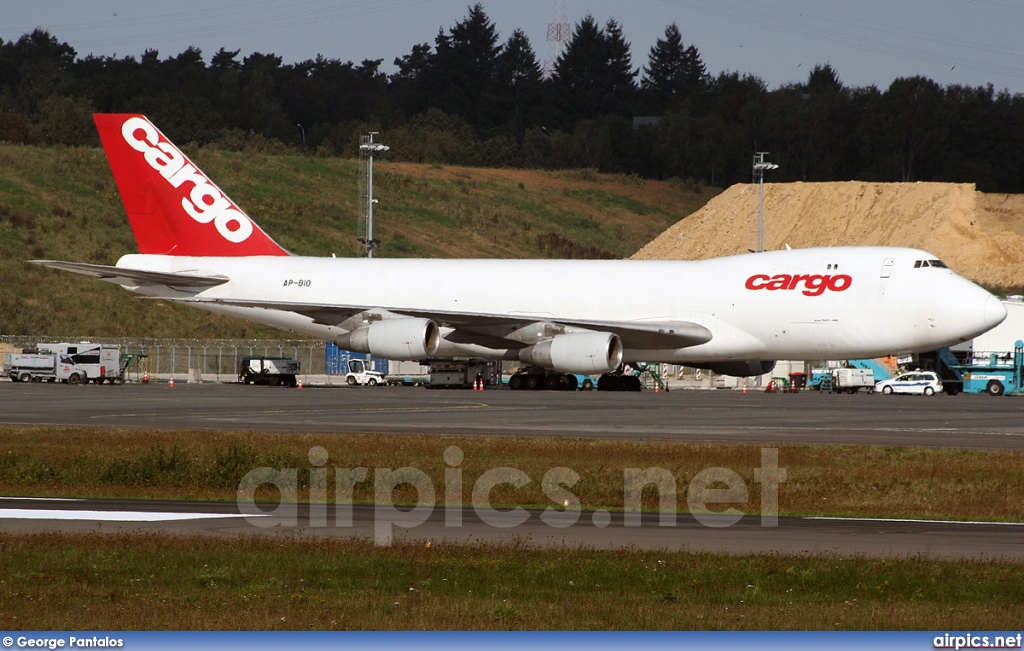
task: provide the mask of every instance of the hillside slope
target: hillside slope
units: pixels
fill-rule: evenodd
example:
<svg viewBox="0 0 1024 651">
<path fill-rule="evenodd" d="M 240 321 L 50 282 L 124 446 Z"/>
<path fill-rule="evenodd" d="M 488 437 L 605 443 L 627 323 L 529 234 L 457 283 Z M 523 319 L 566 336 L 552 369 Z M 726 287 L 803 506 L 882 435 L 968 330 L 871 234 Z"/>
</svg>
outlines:
<svg viewBox="0 0 1024 651">
<path fill-rule="evenodd" d="M 764 249 L 772 249 L 843 245 L 886 245 L 922 248 L 937 255 L 959 273 L 992 289 L 1018 291 L 1024 284 L 1024 195 L 997 195 L 977 192 L 973 184 L 844 182 L 768 184 L 764 185 Z M 743 253 L 757 248 L 758 186 L 743 184 L 730 187 L 698 211 L 675 224 L 632 256 L 638 259 L 698 259 Z"/>
<path fill-rule="evenodd" d="M 496 257 L 500 258 L 625 257 L 710 199 L 717 191 L 671 182 L 655 182 L 588 171 L 544 172 L 387 163 L 375 164 L 375 235 L 385 243 L 378 257 Z M 41 258 L 112 264 L 122 255 L 137 250 L 103 152 L 93 148 L 37 148 L 0 143 L 0 335 L 115 336 L 194 338 L 281 337 L 279 331 L 169 303 L 142 299 L 108 283 L 25 264 L 24 260 Z M 356 161 L 302 156 L 273 156 L 251 151 L 231 153 L 187 146 L 182 148 L 280 244 L 295 254 L 357 256 L 357 166 Z"/>
</svg>

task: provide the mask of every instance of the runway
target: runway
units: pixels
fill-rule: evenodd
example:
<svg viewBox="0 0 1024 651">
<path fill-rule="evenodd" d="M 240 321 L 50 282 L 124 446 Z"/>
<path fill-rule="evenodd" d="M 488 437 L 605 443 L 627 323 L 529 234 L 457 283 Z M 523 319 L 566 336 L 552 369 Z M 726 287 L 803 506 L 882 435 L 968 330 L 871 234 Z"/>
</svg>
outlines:
<svg viewBox="0 0 1024 651">
<path fill-rule="evenodd" d="M 702 516 L 703 523 L 689 515 L 679 515 L 674 525 L 661 526 L 658 514 L 643 513 L 639 526 L 624 526 L 623 514 L 592 511 L 566 514 L 572 522 L 567 526 L 553 526 L 544 520 L 540 511 L 479 513 L 473 509 L 431 509 L 425 520 L 418 514 L 388 507 L 350 506 L 351 524 L 340 525 L 332 512 L 318 525 L 311 524 L 309 505 L 299 504 L 294 520 L 289 516 L 243 517 L 234 503 L 149 500 L 31 500 L 3 497 L 0 501 L 0 530 L 11 533 L 58 531 L 69 533 L 168 533 L 178 535 L 244 536 L 255 535 L 363 539 L 381 544 L 388 535 L 390 542 L 439 543 L 511 543 L 542 547 L 602 549 L 627 548 L 653 550 L 722 553 L 737 555 L 776 553 L 785 555 L 888 558 L 924 558 L 936 560 L 1001 560 L 1024 561 L 1024 523 L 964 523 L 887 520 L 779 518 L 777 526 L 766 526 L 758 515 L 748 515 L 730 526 L 718 516 Z M 32 519 L 4 517 L 14 509 L 36 511 Z"/>
<path fill-rule="evenodd" d="M 975 395 L 923 397 L 905 396 L 741 393 L 737 391 L 684 391 L 632 394 L 587 392 L 431 391 L 420 388 L 373 388 L 323 387 L 296 389 L 234 385 L 185 385 L 67 386 L 0 382 L 0 424 L 11 426 L 82 426 L 104 428 L 212 429 L 345 434 L 367 432 L 449 434 L 472 436 L 529 436 L 783 444 L 894 445 L 1024 450 L 1024 399 Z M 299 505 L 295 522 L 267 528 L 268 518 L 242 518 L 235 503 L 86 500 L 61 501 L 0 498 L 0 531 L 126 532 L 148 531 L 190 535 L 278 535 L 377 538 L 386 523 L 395 540 L 446 542 L 512 542 L 559 547 L 664 549 L 735 554 L 781 553 L 785 554 L 952 559 L 1024 559 L 1024 526 L 1012 524 L 840 519 L 778 518 L 778 526 L 765 526 L 757 514 L 750 514 L 728 527 L 711 526 L 683 513 L 672 526 L 659 526 L 658 514 L 644 514 L 640 526 L 625 526 L 622 513 L 583 511 L 569 527 L 550 526 L 536 510 L 520 523 L 510 513 L 434 508 L 426 519 L 408 528 L 416 517 L 389 507 L 354 506 L 351 526 L 339 526 L 334 513 L 310 518 L 309 505 Z M 142 515 L 127 520 L 126 512 L 179 514 L 153 519 Z M 80 519 L 57 519 L 55 510 L 78 511 Z M 45 510 L 25 519 L 25 510 Z"/>
<path fill-rule="evenodd" d="M 1024 450 L 1024 398 L 985 395 L 933 396 L 832 395 L 809 392 L 797 394 L 727 391 L 680 391 L 653 393 L 466 391 L 434 391 L 412 387 L 314 387 L 299 389 L 221 384 L 78 386 L 0 382 L 0 424 L 27 426 L 51 425 L 111 428 L 212 429 L 326 433 L 403 432 L 498 436 L 580 437 L 609 439 L 757 443 L 887 445 Z"/>
</svg>

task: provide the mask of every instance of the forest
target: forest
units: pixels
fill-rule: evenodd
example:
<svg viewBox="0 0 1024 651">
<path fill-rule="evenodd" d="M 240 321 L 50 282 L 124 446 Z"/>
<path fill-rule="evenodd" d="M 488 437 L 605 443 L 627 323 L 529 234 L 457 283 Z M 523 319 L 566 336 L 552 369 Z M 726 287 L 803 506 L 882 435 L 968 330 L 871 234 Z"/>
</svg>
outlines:
<svg viewBox="0 0 1024 651">
<path fill-rule="evenodd" d="M 0 141 L 46 146 L 99 144 L 90 118 L 93 112 L 146 113 L 174 142 L 209 144 L 228 150 L 299 151 L 315 156 L 355 157 L 359 135 L 374 130 L 391 148 L 388 160 L 491 167 L 598 170 L 655 179 L 677 178 L 720 187 L 750 181 L 752 155 L 765 150 L 780 167 L 765 178 L 771 181 L 973 182 L 983 192 L 1024 193 L 1024 95 L 984 87 L 942 86 L 923 76 L 895 79 L 887 88 L 846 86 L 828 62 L 814 65 L 805 81 L 771 89 L 757 76 L 736 71 L 709 74 L 698 50 L 672 23 L 640 62 L 623 37 L 622 25 L 612 17 L 603 23 L 589 14 L 576 24 L 552 70 L 545 74 L 529 39 L 517 28 L 506 40 L 478 3 L 459 22 L 394 60 L 395 73 L 382 72 L 383 59 L 348 62 L 322 57 L 290 64 L 271 53 L 241 54 L 221 48 L 208 59 L 194 46 L 167 58 L 150 49 L 138 57 L 79 56 L 75 49 L 42 28 L 0 45 Z"/>
</svg>

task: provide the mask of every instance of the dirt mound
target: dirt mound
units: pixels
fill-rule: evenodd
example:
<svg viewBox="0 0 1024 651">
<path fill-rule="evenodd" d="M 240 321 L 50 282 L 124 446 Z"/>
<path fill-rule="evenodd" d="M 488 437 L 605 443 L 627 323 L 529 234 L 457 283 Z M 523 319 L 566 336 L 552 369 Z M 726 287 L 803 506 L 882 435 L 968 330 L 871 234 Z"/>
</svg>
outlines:
<svg viewBox="0 0 1024 651">
<path fill-rule="evenodd" d="M 978 192 L 973 184 L 840 182 L 769 184 L 764 185 L 764 249 L 772 249 L 846 245 L 887 245 L 920 248 L 932 252 L 964 276 L 991 287 L 1020 287 L 1024 282 L 1024 195 L 997 195 Z M 746 252 L 757 248 L 758 208 L 758 186 L 750 184 L 734 185 L 697 211 L 675 224 L 635 254 L 633 259 L 700 259 Z"/>
</svg>

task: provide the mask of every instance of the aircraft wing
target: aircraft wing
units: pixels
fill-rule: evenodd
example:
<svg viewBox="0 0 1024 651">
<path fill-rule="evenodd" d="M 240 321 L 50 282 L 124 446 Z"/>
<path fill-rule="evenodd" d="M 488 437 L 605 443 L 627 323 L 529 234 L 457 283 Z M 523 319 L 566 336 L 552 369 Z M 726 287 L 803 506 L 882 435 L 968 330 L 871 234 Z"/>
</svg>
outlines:
<svg viewBox="0 0 1024 651">
<path fill-rule="evenodd" d="M 192 289 L 213 287 L 227 282 L 229 278 L 222 276 L 206 276 L 184 273 L 166 273 L 131 269 L 112 266 L 49 260 L 30 260 L 31 263 L 66 271 L 82 274 L 126 286 L 153 285 L 161 285 L 177 289 Z"/>
<path fill-rule="evenodd" d="M 676 320 L 614 321 L 597 321 L 559 318 L 555 315 L 523 314 L 487 314 L 397 307 L 328 305 L 249 300 L 204 298 L 190 297 L 169 300 L 188 303 L 211 303 L 241 307 L 252 307 L 293 312 L 309 317 L 319 324 L 345 327 L 345 321 L 365 312 L 384 311 L 399 315 L 432 319 L 439 325 L 456 329 L 454 341 L 495 347 L 499 343 L 505 346 L 516 346 L 517 342 L 498 336 L 496 332 L 510 332 L 536 324 L 559 326 L 571 326 L 597 331 L 610 332 L 618 335 L 625 347 L 637 349 L 673 349 L 694 346 L 706 343 L 712 339 L 712 332 L 704 326 L 693 322 Z"/>
</svg>

